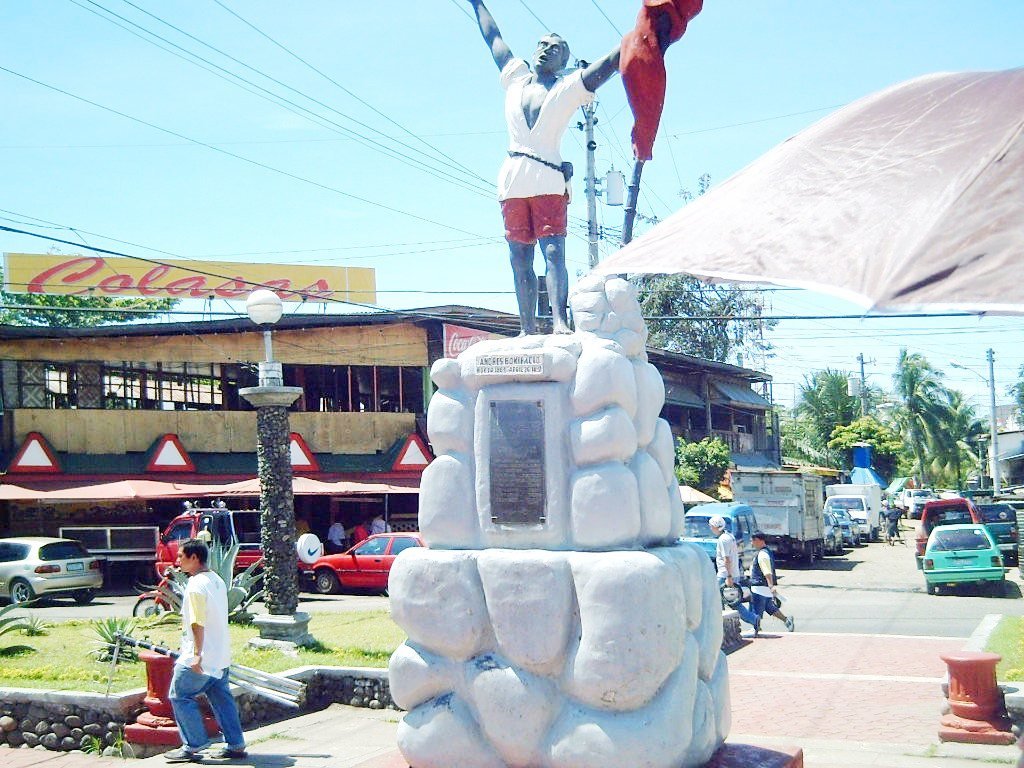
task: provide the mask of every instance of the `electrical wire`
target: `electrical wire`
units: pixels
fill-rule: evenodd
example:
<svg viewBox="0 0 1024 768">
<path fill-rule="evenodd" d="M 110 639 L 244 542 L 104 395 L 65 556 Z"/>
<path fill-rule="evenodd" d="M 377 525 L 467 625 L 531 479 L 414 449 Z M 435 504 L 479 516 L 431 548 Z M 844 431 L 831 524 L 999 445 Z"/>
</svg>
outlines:
<svg viewBox="0 0 1024 768">
<path fill-rule="evenodd" d="M 416 220 L 475 237 L 485 237 L 474 232 L 440 222 L 369 199 L 292 173 L 196 139 L 133 116 L 15 71 L 0 65 L 0 70 L 9 74 L 115 115 L 206 148 L 218 153 L 292 179 L 342 196 L 354 200 Z"/>
</svg>

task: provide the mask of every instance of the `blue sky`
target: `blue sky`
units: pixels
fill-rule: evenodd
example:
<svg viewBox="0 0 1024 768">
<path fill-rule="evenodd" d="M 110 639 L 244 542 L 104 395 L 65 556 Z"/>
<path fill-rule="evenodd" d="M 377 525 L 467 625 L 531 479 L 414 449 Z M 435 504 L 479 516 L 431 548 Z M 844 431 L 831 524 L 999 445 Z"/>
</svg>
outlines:
<svg viewBox="0 0 1024 768">
<path fill-rule="evenodd" d="M 0 89 L 6 107 L 0 130 L 0 223 L 143 256 L 375 267 L 381 305 L 394 308 L 460 303 L 513 311 L 515 301 L 492 183 L 505 146 L 497 72 L 462 0 L 387 3 L 247 0 L 131 0 L 8 0 L 0 5 L 1 68 Z M 682 205 L 679 189 L 694 189 L 701 173 L 719 183 L 779 142 L 849 101 L 904 79 L 935 71 L 1001 69 L 1023 65 L 1024 4 L 1016 0 L 855 2 L 840 0 L 708 0 L 682 41 L 670 50 L 666 113 L 653 161 L 645 169 L 641 214 L 663 218 Z M 1024 360 L 1024 321 L 1007 318 L 782 321 L 772 334 L 774 357 L 743 361 L 774 374 L 776 398 L 787 404 L 806 372 L 825 366 L 852 369 L 863 352 L 871 383 L 887 387 L 899 347 L 908 346 L 943 367 L 952 359 L 986 374 L 984 350 L 994 348 L 999 401 Z M 575 56 L 592 60 L 609 51 L 633 22 L 639 3 L 604 0 L 491 0 L 489 5 L 514 53 L 528 57 L 539 35 L 551 29 L 567 37 Z M 628 169 L 630 114 L 617 78 L 599 91 L 598 170 Z M 193 52 L 295 103 L 288 108 L 260 97 L 113 25 L 109 11 L 133 31 L 151 30 L 176 53 Z M 804 291 L 772 291 L 770 309 L 780 315 L 857 313 L 856 307 Z M 570 276 L 586 270 L 585 211 L 577 184 L 568 250 Z M 949 370 L 947 380 L 987 407 L 982 379 L 964 371 Z M 0 251 L 46 252 L 45 241 L 0 233 Z M 583 172 L 582 135 L 570 128 L 562 153 Z M 374 141 L 419 162 L 429 152 L 431 170 L 374 150 Z M 621 226 L 621 209 L 598 205 L 603 226 Z"/>
</svg>

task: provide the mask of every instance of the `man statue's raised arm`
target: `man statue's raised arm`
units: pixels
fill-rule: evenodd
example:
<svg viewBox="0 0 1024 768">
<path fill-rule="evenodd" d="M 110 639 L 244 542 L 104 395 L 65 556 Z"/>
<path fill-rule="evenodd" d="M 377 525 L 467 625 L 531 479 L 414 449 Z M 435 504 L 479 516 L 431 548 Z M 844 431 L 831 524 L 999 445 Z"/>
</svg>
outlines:
<svg viewBox="0 0 1024 768">
<path fill-rule="evenodd" d="M 601 59 L 586 67 L 582 75 L 583 83 L 587 90 L 594 92 L 617 72 L 619 67 L 620 47 L 617 47 Z"/>
<path fill-rule="evenodd" d="M 499 70 L 503 70 L 508 61 L 513 58 L 513 54 L 504 41 L 496 24 L 489 11 L 481 0 L 469 0 L 469 4 L 473 7 L 481 33 L 491 52 L 494 60 Z"/>
</svg>

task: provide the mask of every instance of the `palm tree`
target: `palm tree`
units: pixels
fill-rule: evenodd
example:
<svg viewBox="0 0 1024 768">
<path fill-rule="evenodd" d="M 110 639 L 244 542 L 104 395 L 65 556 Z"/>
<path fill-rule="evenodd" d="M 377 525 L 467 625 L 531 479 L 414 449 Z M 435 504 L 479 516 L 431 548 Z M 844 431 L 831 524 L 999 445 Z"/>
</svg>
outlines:
<svg viewBox="0 0 1024 768">
<path fill-rule="evenodd" d="M 963 489 L 963 466 L 975 463 L 976 458 L 971 443 L 974 438 L 985 431 L 985 425 L 977 416 L 974 407 L 966 402 L 962 393 L 956 390 L 945 390 L 946 400 L 938 414 L 941 420 L 936 431 L 931 436 L 933 451 L 936 457 L 933 466 L 948 473 L 954 481 L 957 489 Z"/>
<path fill-rule="evenodd" d="M 925 447 L 931 443 L 930 437 L 940 434 L 941 414 L 944 402 L 948 402 L 945 389 L 940 382 L 941 376 L 921 354 L 909 352 L 902 347 L 893 378 L 895 394 L 899 404 L 895 414 L 896 423 L 905 440 L 910 443 L 923 485 L 929 484 L 924 455 Z"/>
<path fill-rule="evenodd" d="M 815 372 L 804 381 L 800 388 L 800 398 L 794 410 L 795 415 L 809 422 L 815 447 L 833 464 L 838 458 L 835 451 L 829 450 L 827 445 L 836 426 L 849 424 L 859 416 L 859 404 L 857 399 L 848 393 L 847 384 L 848 375 L 844 372 L 831 369 L 825 369 Z"/>
</svg>

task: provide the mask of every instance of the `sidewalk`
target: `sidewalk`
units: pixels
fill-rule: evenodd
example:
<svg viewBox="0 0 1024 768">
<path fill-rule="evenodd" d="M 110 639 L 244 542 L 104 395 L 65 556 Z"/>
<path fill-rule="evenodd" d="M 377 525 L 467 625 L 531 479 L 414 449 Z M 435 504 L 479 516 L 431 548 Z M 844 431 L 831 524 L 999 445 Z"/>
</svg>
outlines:
<svg viewBox="0 0 1024 768">
<path fill-rule="evenodd" d="M 770 748 L 801 747 L 807 768 L 848 768 L 874 766 L 881 768 L 985 768 L 992 765 L 1014 765 L 1021 751 L 1016 748 L 939 743 L 937 737 L 945 667 L 938 654 L 964 648 L 964 639 L 865 635 L 836 635 L 775 632 L 769 630 L 729 656 L 733 720 L 729 742 Z M 395 747 L 395 731 L 401 713 L 391 710 L 378 711 L 335 705 L 327 709 L 247 732 L 250 758 L 235 762 L 207 760 L 207 764 L 254 766 L 258 768 L 407 768 Z M 3 768 L 108 768 L 125 762 L 74 753 L 66 754 L 23 749 L 0 751 Z M 127 768 L 161 768 L 167 764 L 161 756 L 131 763 Z"/>
</svg>

